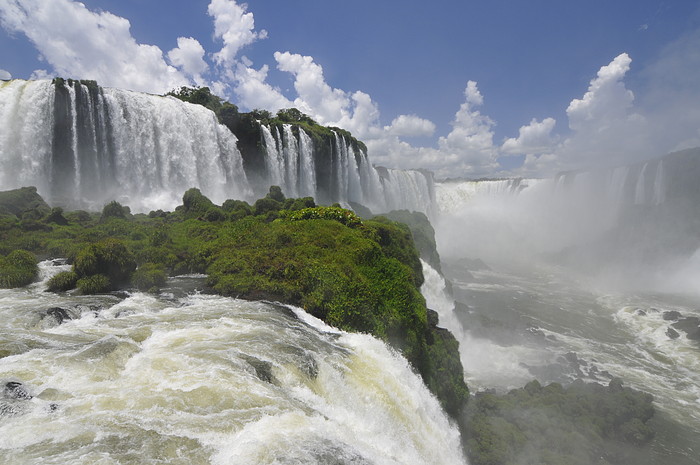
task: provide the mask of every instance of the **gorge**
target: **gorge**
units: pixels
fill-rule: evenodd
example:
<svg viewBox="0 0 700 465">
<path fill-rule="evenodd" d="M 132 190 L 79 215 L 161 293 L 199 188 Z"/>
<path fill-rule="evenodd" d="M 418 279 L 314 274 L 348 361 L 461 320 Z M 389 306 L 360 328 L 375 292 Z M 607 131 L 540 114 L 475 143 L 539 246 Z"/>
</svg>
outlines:
<svg viewBox="0 0 700 465">
<path fill-rule="evenodd" d="M 652 420 L 658 435 L 638 458 L 635 448 L 605 455 L 606 463 L 696 463 L 700 418 L 698 414 L 698 347 L 692 338 L 697 309 L 692 280 L 699 245 L 696 178 L 700 155 L 695 149 L 634 165 L 559 175 L 556 179 L 460 180 L 436 181 L 428 172 L 396 170 L 372 166 L 362 143 L 340 129 L 315 126 L 298 114 L 239 114 L 231 108 L 217 113 L 173 98 L 102 88 L 89 81 L 14 81 L 0 83 L 0 191 L 33 185 L 52 207 L 62 207 L 74 225 L 82 215 L 68 210 L 100 211 L 112 199 L 130 208 L 123 217 L 166 224 L 179 214 L 194 227 L 156 239 L 117 220 L 82 217 L 92 234 L 120 234 L 132 244 L 196 236 L 242 250 L 243 241 L 225 243 L 235 227 L 257 240 L 274 230 L 270 249 L 292 248 L 301 232 L 281 223 L 281 210 L 314 208 L 302 198 L 353 208 L 364 222 L 377 212 L 407 222 L 396 209 L 423 212 L 435 228 L 433 244 L 421 249 L 419 288 L 439 320 L 458 340 L 464 376 L 473 392 L 494 389 L 502 393 L 527 385 L 532 398 L 545 392 L 571 406 L 565 392 L 540 390 L 548 383 L 598 382 L 619 395 L 614 379 L 653 395 L 658 414 Z M 4 424 L 2 451 L 9 460 L 42 463 L 91 463 L 105 455 L 120 463 L 137 463 L 142 453 L 161 463 L 400 463 L 463 463 L 465 451 L 474 463 L 489 463 L 450 421 L 412 364 L 379 339 L 331 328 L 294 306 L 239 300 L 242 284 L 219 277 L 243 272 L 232 259 L 209 270 L 209 279 L 232 289 L 217 296 L 181 291 L 206 288 L 203 273 L 224 252 L 202 245 L 188 258 L 177 256 L 172 263 L 202 263 L 202 268 L 175 268 L 158 294 L 132 290 L 126 295 L 43 292 L 50 276 L 70 268 L 60 262 L 42 262 L 41 279 L 25 288 L 0 291 L 8 330 L 3 333 L 3 382 L 26 384 L 31 403 L 6 395 L 3 407 L 15 413 Z M 511 441 L 521 447 L 492 463 L 541 463 L 543 443 L 527 432 Z M 56 223 L 21 213 L 3 226 L 30 250 L 31 227 L 61 229 Z M 196 187 L 214 203 L 190 212 L 181 194 Z M 357 236 L 333 222 L 334 247 L 342 253 Z M 48 307 L 68 309 L 66 324 L 49 319 Z M 594 447 L 575 451 L 581 464 L 600 451 Z M 268 269 L 279 283 L 299 270 Z M 91 237 L 63 237 L 54 250 Z M 379 258 L 375 246 L 366 246 L 361 257 Z M 53 426 L 34 435 L 49 413 Z M 527 416 L 537 419 L 544 414 L 531 404 Z M 643 437 L 644 430 L 626 426 L 632 437 Z M 257 229 L 256 215 L 274 226 Z M 510 435 L 513 430 L 502 417 L 497 423 Z M 283 197 L 276 200 L 270 185 L 279 186 Z M 419 227 L 413 224 L 412 238 L 418 246 Z M 10 255 L 10 239 L 4 239 L 3 255 Z M 559 451 L 561 464 L 575 459 Z M 272 301 L 287 291 L 261 296 Z M 228 199 L 250 202 L 247 208 Z M 436 251 L 431 260 L 423 250 Z"/>
</svg>

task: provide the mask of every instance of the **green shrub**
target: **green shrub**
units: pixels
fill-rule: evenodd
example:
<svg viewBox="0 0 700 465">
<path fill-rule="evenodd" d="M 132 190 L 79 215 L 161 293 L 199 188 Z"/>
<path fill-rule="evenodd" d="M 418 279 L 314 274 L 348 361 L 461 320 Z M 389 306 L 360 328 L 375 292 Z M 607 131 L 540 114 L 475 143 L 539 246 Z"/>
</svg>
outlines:
<svg viewBox="0 0 700 465">
<path fill-rule="evenodd" d="M 60 207 L 54 207 L 46 218 L 45 221 L 48 223 L 54 223 L 60 225 L 67 225 L 68 223 L 67 219 L 63 215 L 63 209 Z"/>
<path fill-rule="evenodd" d="M 204 196 L 198 188 L 191 188 L 185 192 L 183 196 L 183 204 L 185 215 L 188 217 L 195 217 L 203 215 L 211 208 L 215 206 L 211 200 Z"/>
<path fill-rule="evenodd" d="M 101 220 L 105 220 L 109 218 L 118 218 L 125 219 L 130 212 L 129 207 L 123 207 L 120 203 L 116 201 L 112 201 L 104 206 L 102 212 Z"/>
<path fill-rule="evenodd" d="M 280 186 L 272 185 L 274 186 L 271 186 L 268 193 L 266 197 L 281 203 L 285 201 L 285 197 L 282 191 Z"/>
<path fill-rule="evenodd" d="M 102 274 L 95 274 L 77 280 L 77 287 L 82 293 L 87 295 L 108 292 L 111 288 L 110 279 L 106 276 Z"/>
<path fill-rule="evenodd" d="M 25 250 L 15 250 L 4 257 L 0 257 L 0 288 L 15 288 L 24 286 L 33 282 L 37 275 L 38 271 L 38 267 L 36 263 L 36 257 L 31 253 Z"/>
<path fill-rule="evenodd" d="M 253 208 L 253 213 L 257 216 L 262 215 L 266 215 L 269 213 L 275 213 L 282 209 L 282 204 L 278 201 L 268 197 L 259 199 L 254 203 Z"/>
<path fill-rule="evenodd" d="M 72 271 L 64 271 L 57 274 L 50 278 L 47 284 L 47 290 L 53 292 L 63 292 L 67 291 L 76 287 L 78 279 L 78 275 Z"/>
<path fill-rule="evenodd" d="M 106 239 L 90 245 L 89 245 L 78 252 L 73 265 L 74 270 L 80 278 L 101 274 L 107 277 L 110 283 L 109 288 L 115 288 L 128 282 L 131 274 L 136 268 L 136 263 L 132 254 L 128 249 L 124 241 L 116 239 Z"/>
<path fill-rule="evenodd" d="M 132 275 L 132 284 L 140 290 L 144 291 L 162 287 L 165 283 L 168 275 L 160 265 L 152 263 L 145 263 L 138 268 Z"/>
<path fill-rule="evenodd" d="M 293 221 L 316 219 L 333 220 L 351 228 L 361 226 L 363 223 L 361 218 L 349 210 L 334 206 L 330 207 L 320 207 L 306 208 L 292 212 L 287 215 L 287 218 Z"/>
<path fill-rule="evenodd" d="M 204 220 L 212 222 L 222 221 L 226 219 L 227 217 L 226 213 L 222 209 L 218 207 L 210 207 L 203 216 Z"/>
</svg>

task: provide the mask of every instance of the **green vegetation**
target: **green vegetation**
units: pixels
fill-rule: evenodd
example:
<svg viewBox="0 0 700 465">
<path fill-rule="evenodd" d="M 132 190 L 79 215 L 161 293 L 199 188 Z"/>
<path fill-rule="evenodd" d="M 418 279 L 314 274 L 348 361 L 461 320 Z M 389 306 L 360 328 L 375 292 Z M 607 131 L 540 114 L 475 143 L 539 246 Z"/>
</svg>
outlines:
<svg viewBox="0 0 700 465">
<path fill-rule="evenodd" d="M 38 272 L 35 256 L 31 253 L 23 250 L 15 250 L 4 257 L 0 256 L 0 288 L 12 288 L 24 286 L 34 281 Z"/>
<path fill-rule="evenodd" d="M 488 392 L 478 393 L 468 404 L 466 436 L 469 458 L 472 465 L 546 464 L 553 465 L 563 464 L 580 465 L 639 462 L 629 455 L 641 453 L 639 448 L 625 446 L 638 446 L 648 443 L 654 434 L 646 423 L 654 414 L 651 396 L 623 386 L 619 379 L 613 379 L 607 387 L 594 383 L 588 384 L 578 381 L 566 388 L 556 383 L 543 387 L 536 381 L 529 382 L 524 388 L 513 390 L 503 396 Z"/>
<path fill-rule="evenodd" d="M 215 113 L 220 123 L 228 127 L 237 136 L 239 148 L 243 156 L 244 166 L 249 177 L 254 177 L 255 172 L 264 169 L 264 140 L 261 133 L 260 123 L 266 125 L 273 129 L 281 130 L 284 124 L 292 124 L 292 129 L 297 135 L 299 130 L 304 130 L 311 138 L 314 144 L 316 153 L 321 154 L 316 163 L 322 165 L 318 168 L 323 171 L 323 161 L 330 163 L 330 154 L 329 149 L 336 134 L 345 137 L 356 152 L 366 153 L 366 147 L 364 143 L 356 139 L 346 130 L 340 128 L 322 126 L 296 108 L 283 109 L 274 114 L 264 110 L 254 110 L 248 113 L 240 112 L 236 106 L 214 95 L 208 87 L 182 87 L 166 94 L 189 103 L 202 105 Z"/>
<path fill-rule="evenodd" d="M 47 290 L 54 292 L 64 292 L 73 289 L 77 287 L 78 275 L 73 271 L 65 271 L 57 274 L 50 278 L 47 284 Z"/>
<path fill-rule="evenodd" d="M 268 194 L 251 205 L 240 200 L 228 200 L 221 206 L 215 205 L 197 189 L 188 189 L 176 211 L 131 215 L 127 207 L 111 201 L 99 214 L 45 210 L 32 213 L 33 229 L 29 233 L 15 214 L 0 216 L 0 243 L 13 253 L 31 257 L 32 280 L 36 271 L 34 253 L 41 257 L 66 257 L 73 265 L 72 271 L 56 275 L 48 284 L 50 291 L 63 292 L 76 288 L 84 295 L 131 287 L 156 293 L 168 276 L 186 273 L 207 273 L 207 284 L 219 294 L 249 299 L 268 299 L 300 306 L 328 323 L 345 330 L 370 333 L 385 340 L 402 352 L 422 376 L 450 414 L 456 418 L 468 397 L 456 341 L 449 333 L 428 320 L 425 302 L 419 291 L 423 278 L 420 261 L 409 228 L 384 218 L 364 221 L 350 211 L 336 206 L 317 206 L 312 198 L 287 199 L 278 186 L 272 186 Z M 59 214 L 64 221 L 55 221 Z"/>
<path fill-rule="evenodd" d="M 381 215 L 390 220 L 404 224 L 408 226 L 412 234 L 416 247 L 420 253 L 421 257 L 436 270 L 441 271 L 440 259 L 435 240 L 435 232 L 430 222 L 425 214 L 421 212 L 413 212 L 406 210 L 395 210 Z"/>
</svg>

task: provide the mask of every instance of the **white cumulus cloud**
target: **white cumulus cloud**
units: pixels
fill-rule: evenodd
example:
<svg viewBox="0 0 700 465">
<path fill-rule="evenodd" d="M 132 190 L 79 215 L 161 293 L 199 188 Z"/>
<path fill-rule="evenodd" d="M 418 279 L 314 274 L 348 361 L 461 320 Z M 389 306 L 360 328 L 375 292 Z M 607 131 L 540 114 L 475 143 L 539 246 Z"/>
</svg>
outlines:
<svg viewBox="0 0 700 465">
<path fill-rule="evenodd" d="M 572 100 L 566 111 L 569 119 L 569 127 L 574 130 L 586 130 L 593 126 L 603 129 L 625 117 L 627 110 L 632 106 L 634 99 L 633 93 L 624 86 L 623 78 L 630 68 L 631 58 L 625 53 L 621 53 L 609 64 L 600 68 L 596 77 L 590 83 L 588 90 L 582 98 Z"/>
<path fill-rule="evenodd" d="M 436 129 L 435 124 L 428 120 L 414 115 L 400 115 L 395 118 L 389 126 L 385 126 L 384 129 L 388 134 L 397 136 L 418 137 L 429 137 L 433 135 Z"/>
<path fill-rule="evenodd" d="M 457 156 L 477 168 L 482 166 L 487 167 L 494 166 L 497 150 L 493 143 L 494 132 L 493 128 L 495 124 L 493 120 L 476 109 L 483 104 L 483 97 L 479 90 L 475 81 L 468 81 L 467 86 L 464 92 L 465 101 L 455 115 L 452 125 L 452 130 L 447 136 L 438 138 L 438 146 L 441 151 L 452 156 Z"/>
<path fill-rule="evenodd" d="M 264 30 L 255 32 L 254 16 L 251 12 L 247 12 L 247 4 L 238 4 L 232 0 L 212 0 L 208 7 L 208 14 L 214 18 L 214 37 L 223 41 L 223 48 L 213 55 L 217 64 L 230 67 L 235 65 L 238 53 L 244 47 L 253 43 L 257 40 L 266 38 L 268 33 Z"/>
<path fill-rule="evenodd" d="M 501 147 L 502 154 L 540 154 L 547 151 L 551 151 L 555 143 L 552 132 L 556 123 L 554 118 L 549 117 L 539 121 L 533 118 L 528 125 L 520 127 L 518 137 L 505 140 Z"/>
<path fill-rule="evenodd" d="M 0 69 L 0 80 L 10 80 L 12 77 L 11 73 L 3 69 Z"/>
<path fill-rule="evenodd" d="M 167 53 L 168 58 L 173 65 L 181 69 L 184 73 L 193 78 L 197 85 L 204 85 L 204 80 L 201 75 L 208 70 L 209 66 L 204 59 L 205 51 L 200 42 L 194 38 L 188 37 L 179 37 L 177 40 L 178 47 L 171 50 Z"/>
<path fill-rule="evenodd" d="M 148 92 L 161 93 L 190 82 L 183 74 L 166 62 L 161 49 L 153 45 L 140 44 L 131 36 L 129 20 L 107 12 L 93 12 L 81 3 L 68 0 L 3 0 L 0 4 L 0 20 L 4 28 L 11 32 L 20 32 L 27 36 L 56 75 L 85 79 L 93 79 L 104 85 Z M 35 75 L 45 74 L 40 69 Z"/>
</svg>

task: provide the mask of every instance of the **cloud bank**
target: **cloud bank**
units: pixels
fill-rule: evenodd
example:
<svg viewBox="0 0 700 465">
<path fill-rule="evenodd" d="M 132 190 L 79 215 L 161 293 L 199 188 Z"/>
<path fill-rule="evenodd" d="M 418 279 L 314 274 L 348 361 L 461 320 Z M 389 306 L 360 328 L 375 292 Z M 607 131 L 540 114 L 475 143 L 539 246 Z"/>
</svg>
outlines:
<svg viewBox="0 0 700 465">
<path fill-rule="evenodd" d="M 435 136 L 436 124 L 415 114 L 395 116 L 388 125 L 382 123 L 379 106 L 370 95 L 360 90 L 348 91 L 334 87 L 326 81 L 323 68 L 313 57 L 286 51 L 274 52 L 274 63 L 255 66 L 242 52 L 267 36 L 267 30 L 256 30 L 254 16 L 245 4 L 230 0 L 211 0 L 205 12 L 212 18 L 213 38 L 221 47 L 209 53 L 195 37 L 177 37 L 177 46 L 165 53 L 158 46 L 139 43 L 131 34 L 129 21 L 106 11 L 91 11 L 84 4 L 71 0 L 6 0 L 0 3 L 0 25 L 11 34 L 24 34 L 34 45 L 48 68 L 34 71 L 33 77 L 59 76 L 96 80 L 102 85 L 161 94 L 183 85 L 209 86 L 216 93 L 247 109 L 278 110 L 282 108 L 296 107 L 322 124 L 345 128 L 365 142 L 374 163 L 396 168 L 422 168 L 434 171 L 439 178 L 459 176 L 550 175 L 557 171 L 626 163 L 677 149 L 700 144 L 700 109 L 687 103 L 700 100 L 697 84 L 694 80 L 700 72 L 700 31 L 687 35 L 670 44 L 658 60 L 640 73 L 651 83 L 641 101 L 625 86 L 625 78 L 632 66 L 632 58 L 623 52 L 600 68 L 580 97 L 572 99 L 566 108 L 566 122 L 558 124 L 554 118 L 533 119 L 519 128 L 518 135 L 495 141 L 496 122 L 483 112 L 488 106 L 475 81 L 466 81 L 463 102 L 455 104 L 456 109 L 449 133 L 437 137 L 433 147 L 413 146 L 406 139 Z M 267 81 L 271 72 L 291 76 L 294 91 L 284 92 Z M 510 157 L 524 158 L 522 166 L 504 171 L 500 162 Z M 9 78 L 9 72 L 0 70 L 0 80 Z"/>
</svg>

